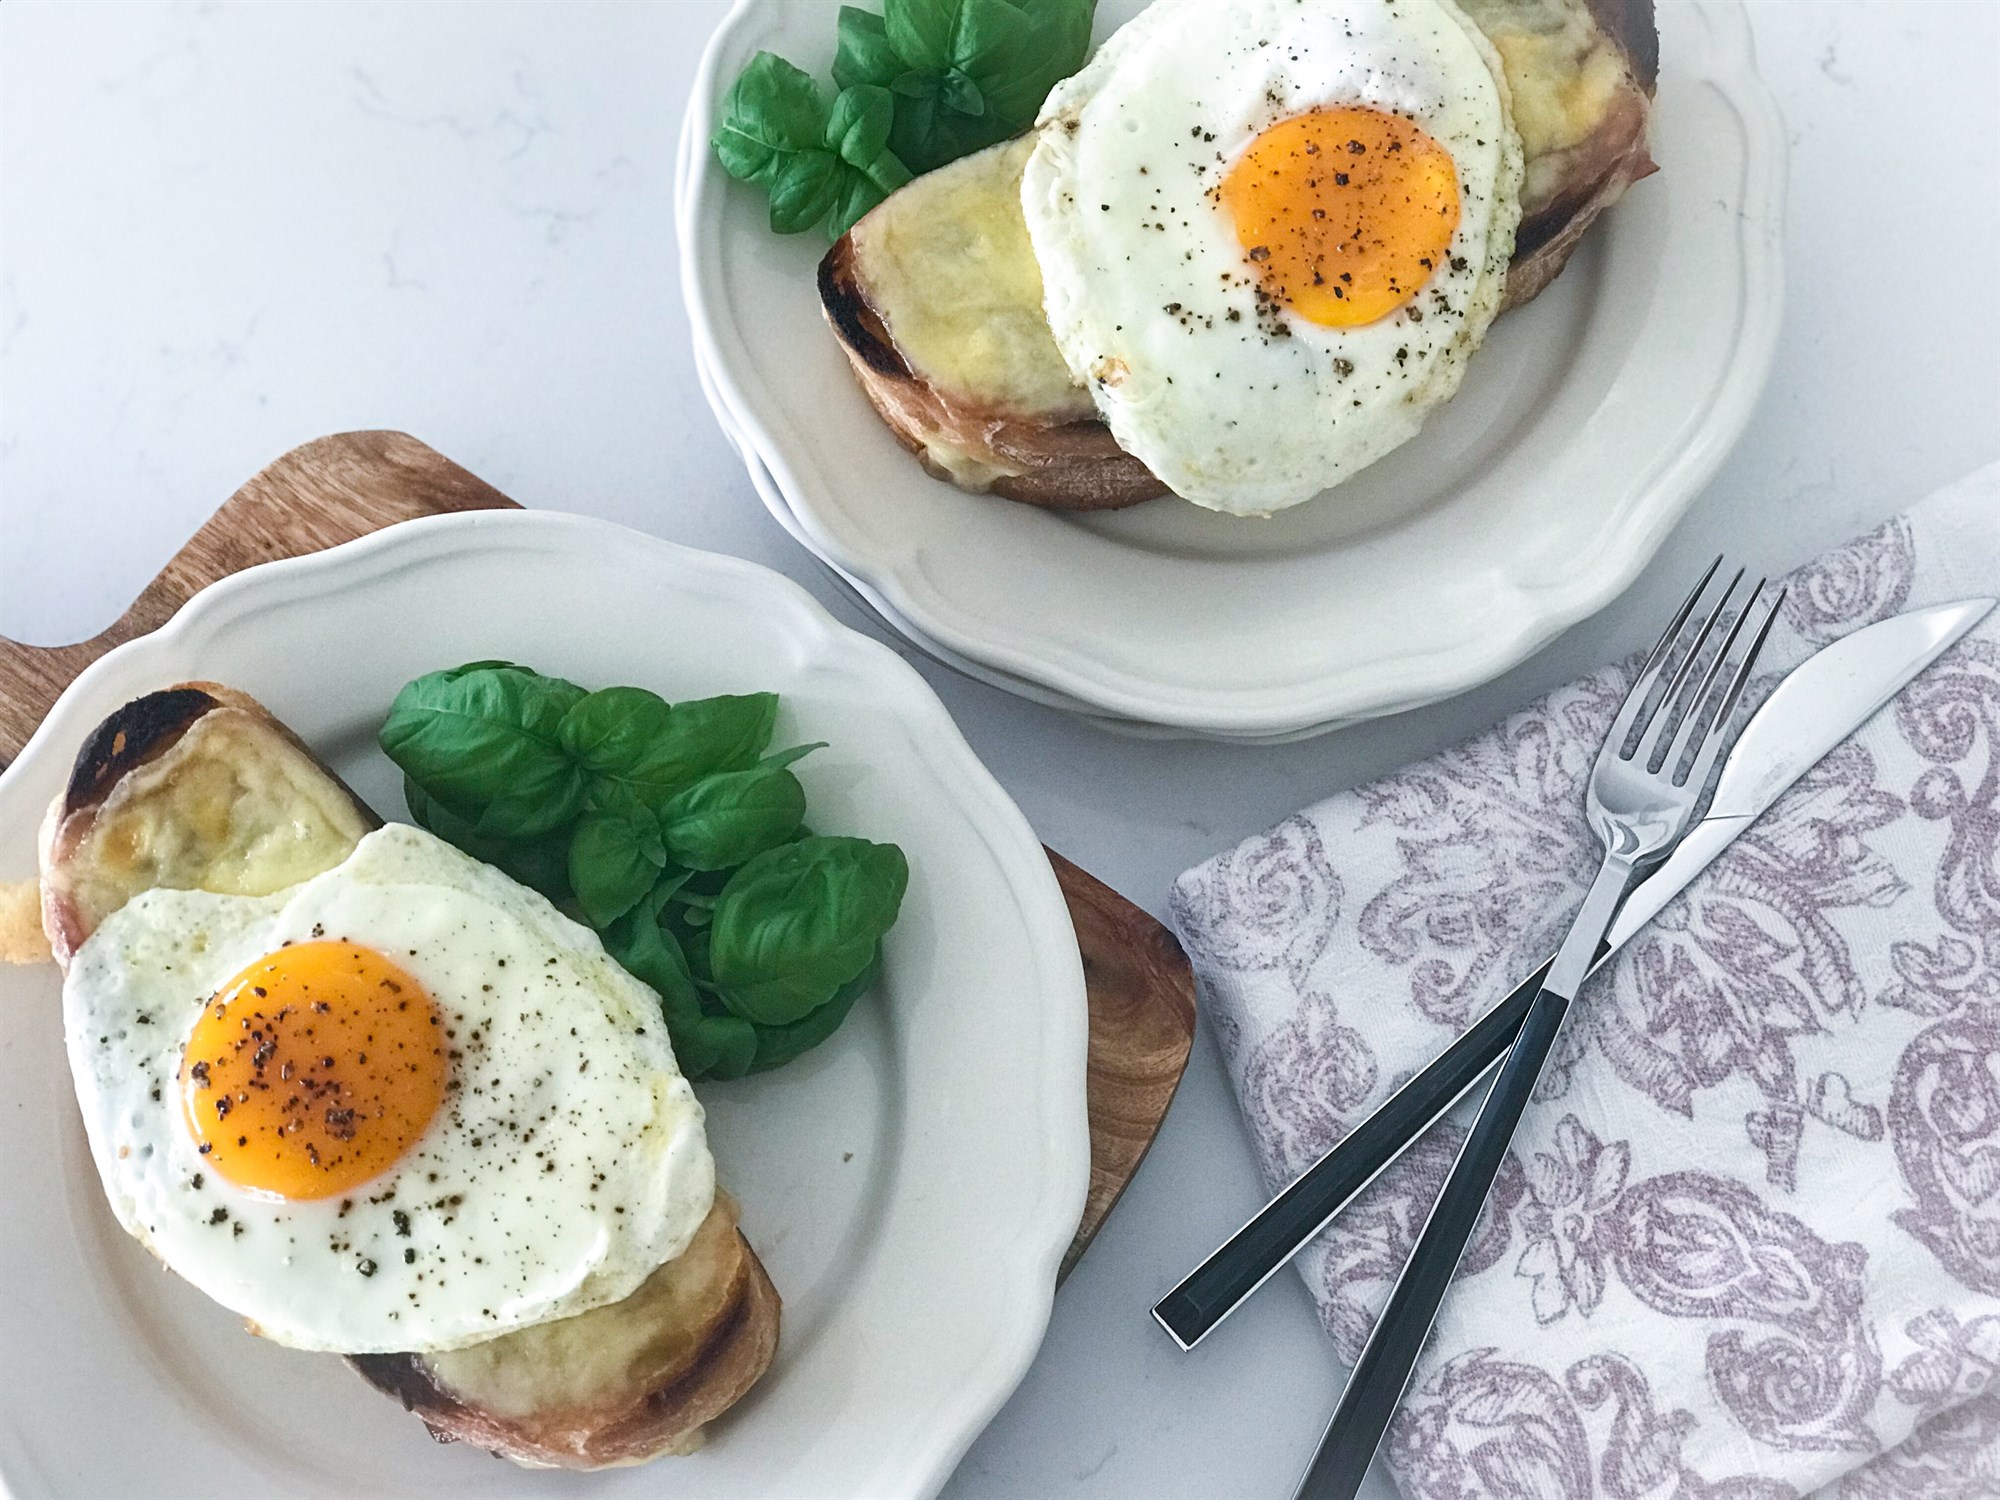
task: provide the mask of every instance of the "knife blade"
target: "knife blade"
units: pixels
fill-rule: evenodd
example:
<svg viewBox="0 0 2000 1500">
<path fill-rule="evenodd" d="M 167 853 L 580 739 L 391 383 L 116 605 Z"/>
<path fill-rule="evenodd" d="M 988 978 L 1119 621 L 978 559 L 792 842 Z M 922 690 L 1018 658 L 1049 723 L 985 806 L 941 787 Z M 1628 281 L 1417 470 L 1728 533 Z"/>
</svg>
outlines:
<svg viewBox="0 0 2000 1500">
<path fill-rule="evenodd" d="M 1802 775 L 1857 729 L 1996 607 L 1993 599 L 1977 598 L 1911 611 L 1860 629 L 1818 651 L 1784 677 L 1747 723 L 1724 763 L 1706 814 L 1666 861 L 1627 895 L 1596 959 L 1592 972 L 1645 925 Z M 1412 1142 L 1476 1087 L 1506 1055 L 1549 966 L 1547 961 L 1277 1196 L 1155 1306 L 1152 1315 L 1183 1350 L 1191 1350 L 1369 1185 Z"/>
</svg>

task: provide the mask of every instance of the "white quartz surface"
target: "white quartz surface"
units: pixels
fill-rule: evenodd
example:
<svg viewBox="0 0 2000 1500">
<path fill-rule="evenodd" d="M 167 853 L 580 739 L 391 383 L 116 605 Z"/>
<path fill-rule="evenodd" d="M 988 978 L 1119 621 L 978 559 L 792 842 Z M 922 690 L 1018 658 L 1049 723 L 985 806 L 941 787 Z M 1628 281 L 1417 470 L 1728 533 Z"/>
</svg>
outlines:
<svg viewBox="0 0 2000 1500">
<path fill-rule="evenodd" d="M 768 564 L 802 581 L 846 621 L 862 618 L 764 513 L 701 399 L 679 301 L 670 193 L 677 128 L 691 71 L 723 0 L 638 4 L 10 3 L 0 7 L 0 634 L 50 644 L 99 630 L 239 482 L 288 447 L 331 430 L 390 426 L 414 433 L 528 505 L 574 509 Z M 2000 453 L 2000 13 L 1994 0 L 1751 0 L 1760 60 L 1790 127 L 1789 304 L 1773 382 L 1740 447 L 1640 587 L 1515 671 L 1462 699 L 1303 745 L 1257 749 L 1128 742 L 917 662 L 1045 839 L 1155 911 L 1178 870 L 1315 798 L 1450 744 L 1550 685 L 1642 643 L 1698 560 L 1725 547 L 1755 568 L 1785 569 Z M 1297 1280 L 1280 1277 L 1195 1357 L 1178 1355 L 1145 1316 L 1148 1305 L 1258 1201 L 1252 1160 L 1210 1038 L 1204 1033 L 1153 1155 L 1063 1291 L 1038 1362 L 947 1488 L 950 1496 L 1286 1496 L 1337 1392 L 1336 1365 Z"/>
</svg>

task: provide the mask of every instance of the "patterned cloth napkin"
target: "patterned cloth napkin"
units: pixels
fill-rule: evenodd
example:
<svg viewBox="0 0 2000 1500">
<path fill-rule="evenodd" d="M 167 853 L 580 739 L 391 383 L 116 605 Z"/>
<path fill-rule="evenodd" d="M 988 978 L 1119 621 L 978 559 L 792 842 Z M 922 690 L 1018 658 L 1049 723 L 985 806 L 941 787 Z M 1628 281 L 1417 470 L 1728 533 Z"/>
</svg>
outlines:
<svg viewBox="0 0 2000 1500">
<path fill-rule="evenodd" d="M 1788 793 L 1582 992 L 1383 1451 L 1408 1500 L 1532 1497 L 1536 1500 L 1779 1500 L 1818 1491 L 1841 1500 L 2000 1497 L 2000 1267 L 2000 612 L 1995 613 Z M 1556 947 L 1599 859 L 1581 812 L 1585 776 L 1635 666 L 1626 663 L 1567 686 L 1461 747 L 1315 806 L 1180 878 L 1171 905 L 1271 1188 L 1302 1170 Z M 1774 673 L 1855 628 L 1923 604 L 2000 591 L 2000 466 L 1993 466 L 1799 571 L 1764 660 Z M 1298 1262 L 1341 1357 L 1351 1365 L 1449 1167 L 1471 1115 L 1463 1109 L 1380 1179 Z"/>
</svg>

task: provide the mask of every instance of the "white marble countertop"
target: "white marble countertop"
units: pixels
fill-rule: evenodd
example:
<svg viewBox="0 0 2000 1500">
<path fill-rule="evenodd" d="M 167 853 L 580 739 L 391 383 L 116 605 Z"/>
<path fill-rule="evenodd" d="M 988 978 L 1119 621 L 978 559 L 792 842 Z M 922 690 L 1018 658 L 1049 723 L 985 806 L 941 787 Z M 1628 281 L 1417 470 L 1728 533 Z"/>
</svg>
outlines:
<svg viewBox="0 0 2000 1500">
<path fill-rule="evenodd" d="M 0 634 L 47 644 L 94 634 L 241 480 L 293 444 L 332 430 L 389 426 L 413 432 L 528 505 L 574 509 L 775 566 L 858 625 L 856 610 L 766 516 L 707 412 L 690 360 L 670 214 L 673 153 L 688 78 L 724 0 L 632 4 L 208 3 L 65 5 L 14 0 L 0 12 Z M 1127 742 L 917 662 L 1045 839 L 1155 911 L 1178 870 L 1318 796 L 1452 743 L 1543 689 L 1640 643 L 1695 559 L 1726 546 L 1754 567 L 1789 567 L 2000 453 L 2000 5 L 1990 0 L 1751 0 L 1760 60 L 1791 129 L 1790 297 L 1773 382 L 1739 449 L 1672 539 L 1646 583 L 1519 669 L 1455 701 L 1303 745 L 1265 749 Z M 1057 1302 L 1040 1358 L 947 1489 L 950 1496 L 1286 1496 L 1331 1404 L 1339 1374 L 1300 1283 L 1280 1277 L 1194 1358 L 1178 1355 L 1145 1315 L 1150 1302 L 1251 1210 L 1258 1196 L 1251 1156 L 1210 1039 L 1204 1033 L 1151 1159 Z"/>
</svg>

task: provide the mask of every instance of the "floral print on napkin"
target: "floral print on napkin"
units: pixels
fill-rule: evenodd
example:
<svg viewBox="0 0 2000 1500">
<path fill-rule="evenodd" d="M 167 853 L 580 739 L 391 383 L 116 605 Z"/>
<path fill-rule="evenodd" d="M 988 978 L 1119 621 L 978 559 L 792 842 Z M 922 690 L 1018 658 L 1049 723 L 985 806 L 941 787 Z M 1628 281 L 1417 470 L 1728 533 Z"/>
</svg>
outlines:
<svg viewBox="0 0 2000 1500">
<path fill-rule="evenodd" d="M 1585 989 L 1520 1131 L 1384 1451 L 1408 1500 L 1797 1500 L 1953 1500 L 2000 1495 L 2000 911 L 2000 618 L 1990 618 L 1800 781 Z M 1272 1188 L 1301 1171 L 1554 949 L 1599 860 L 1581 812 L 1584 779 L 1633 669 L 1628 663 L 1563 688 L 1470 743 L 1302 813 L 1181 877 L 1170 904 Z M 1772 676 L 1853 629 L 1923 604 L 2000 591 L 2000 466 L 1979 473 L 1797 573 L 1765 658 Z M 1354 1360 L 1454 1158 L 1471 1112 L 1462 1110 L 1412 1150 L 1297 1261 L 1343 1360 Z"/>
</svg>

